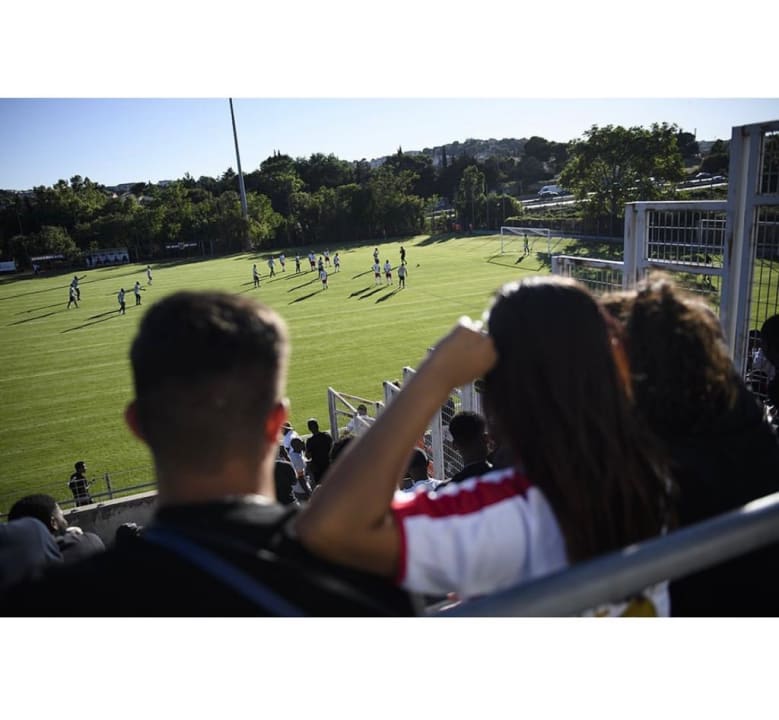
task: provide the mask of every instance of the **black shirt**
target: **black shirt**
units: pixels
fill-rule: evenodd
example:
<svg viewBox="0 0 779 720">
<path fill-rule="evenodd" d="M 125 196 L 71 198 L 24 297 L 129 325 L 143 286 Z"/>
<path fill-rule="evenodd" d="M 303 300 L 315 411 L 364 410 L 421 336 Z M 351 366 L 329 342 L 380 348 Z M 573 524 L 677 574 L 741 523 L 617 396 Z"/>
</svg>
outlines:
<svg viewBox="0 0 779 720">
<path fill-rule="evenodd" d="M 333 443 L 332 438 L 327 432 L 320 431 L 313 434 L 306 442 L 306 452 L 310 459 L 310 469 L 317 484 L 321 479 L 330 462 L 329 455 Z"/>
<path fill-rule="evenodd" d="M 274 503 L 265 505 L 245 498 L 192 505 L 161 508 L 144 533 L 159 527 L 179 538 L 193 540 L 196 546 L 227 564 L 234 571 L 257 579 L 262 585 L 307 616 L 359 616 L 414 615 L 416 608 L 409 595 L 381 578 L 337 566 L 314 557 L 284 531 L 297 511 Z M 168 548 L 145 539 L 143 534 L 68 568 L 51 571 L 42 580 L 15 587 L 0 599 L 0 613 L 7 616 L 249 616 L 274 614 L 197 563 Z"/>
<path fill-rule="evenodd" d="M 485 474 L 493 469 L 493 466 L 486 460 L 482 460 L 466 465 L 445 484 L 449 482 L 454 483 L 459 483 L 471 477 L 478 477 Z"/>
</svg>

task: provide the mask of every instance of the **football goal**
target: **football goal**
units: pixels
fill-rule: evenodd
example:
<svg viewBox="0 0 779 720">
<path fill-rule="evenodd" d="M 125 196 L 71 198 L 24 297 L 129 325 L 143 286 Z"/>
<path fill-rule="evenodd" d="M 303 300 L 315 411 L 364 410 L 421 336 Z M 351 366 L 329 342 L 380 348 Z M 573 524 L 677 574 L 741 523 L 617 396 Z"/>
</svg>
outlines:
<svg viewBox="0 0 779 720">
<path fill-rule="evenodd" d="M 544 228 L 503 226 L 500 228 L 501 242 L 501 254 L 523 252 L 529 253 L 538 239 L 546 239 L 547 253 L 551 258 L 551 233 L 549 229 Z"/>
</svg>

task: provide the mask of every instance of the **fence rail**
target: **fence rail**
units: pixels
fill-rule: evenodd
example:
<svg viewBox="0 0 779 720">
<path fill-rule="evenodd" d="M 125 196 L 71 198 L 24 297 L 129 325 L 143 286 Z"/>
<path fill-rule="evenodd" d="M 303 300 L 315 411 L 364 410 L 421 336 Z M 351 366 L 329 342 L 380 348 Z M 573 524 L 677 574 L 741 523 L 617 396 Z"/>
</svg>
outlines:
<svg viewBox="0 0 779 720">
<path fill-rule="evenodd" d="M 554 617 L 575 615 L 607 603 L 618 602 L 658 582 L 677 579 L 758 549 L 779 540 L 779 493 L 774 493 L 735 510 L 655 539 L 574 566 L 568 569 L 486 597 L 448 607 L 432 608 L 431 615 L 482 617 L 509 616 L 539 616 Z M 774 579 L 766 574 L 765 583 L 773 583 Z"/>
</svg>

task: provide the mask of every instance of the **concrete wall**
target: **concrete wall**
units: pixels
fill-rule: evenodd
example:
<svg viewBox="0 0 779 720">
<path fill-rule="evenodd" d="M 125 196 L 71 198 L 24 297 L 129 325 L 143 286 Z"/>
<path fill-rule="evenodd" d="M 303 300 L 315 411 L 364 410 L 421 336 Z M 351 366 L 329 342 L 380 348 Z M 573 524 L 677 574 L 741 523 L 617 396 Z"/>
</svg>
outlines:
<svg viewBox="0 0 779 720">
<path fill-rule="evenodd" d="M 156 507 L 157 491 L 153 491 L 107 501 L 84 507 L 76 508 L 63 512 L 70 525 L 76 525 L 86 532 L 96 533 L 106 545 L 113 544 L 116 529 L 123 523 L 132 522 L 142 525 L 148 524 Z"/>
</svg>

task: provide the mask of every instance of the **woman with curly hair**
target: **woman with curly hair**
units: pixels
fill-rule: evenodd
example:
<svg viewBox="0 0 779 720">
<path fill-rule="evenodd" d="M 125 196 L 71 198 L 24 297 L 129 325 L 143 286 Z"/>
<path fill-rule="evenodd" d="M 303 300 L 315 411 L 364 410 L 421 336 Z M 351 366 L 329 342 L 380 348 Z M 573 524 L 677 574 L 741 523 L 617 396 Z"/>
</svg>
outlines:
<svg viewBox="0 0 779 720">
<path fill-rule="evenodd" d="M 677 518 L 679 525 L 687 525 L 707 519 L 779 490 L 779 446 L 755 399 L 736 372 L 729 355 L 719 321 L 704 300 L 683 292 L 664 276 L 656 274 L 640 284 L 635 292 L 604 296 L 601 303 L 623 323 L 636 409 L 660 441 L 671 462 L 670 469 L 677 488 Z M 778 568 L 779 548 L 775 547 L 730 561 L 671 583 L 671 611 L 673 615 L 776 615 L 779 611 L 779 593 L 771 577 Z"/>
<path fill-rule="evenodd" d="M 455 592 L 463 599 L 506 588 L 660 534 L 668 523 L 668 485 L 650 435 L 644 432 L 630 405 L 629 371 L 609 318 L 585 288 L 569 278 L 537 277 L 502 286 L 489 309 L 487 333 L 466 318 L 441 341 L 374 424 L 331 468 L 328 481 L 297 520 L 296 529 L 303 544 L 316 553 L 348 565 L 396 578 L 406 589 L 431 595 Z M 419 491 L 402 499 L 393 495 L 414 442 L 453 389 L 484 376 L 484 406 L 499 442 L 511 451 L 512 465 L 434 492 Z M 644 606 L 659 614 L 667 613 L 667 592 L 663 584 L 646 590 Z M 619 615 L 629 606 L 621 603 L 606 610 Z"/>
</svg>

